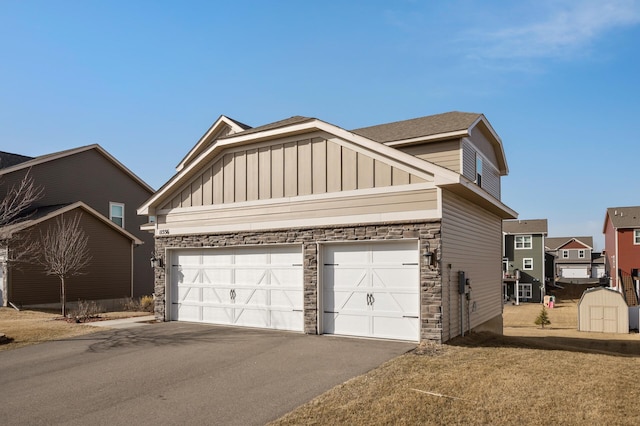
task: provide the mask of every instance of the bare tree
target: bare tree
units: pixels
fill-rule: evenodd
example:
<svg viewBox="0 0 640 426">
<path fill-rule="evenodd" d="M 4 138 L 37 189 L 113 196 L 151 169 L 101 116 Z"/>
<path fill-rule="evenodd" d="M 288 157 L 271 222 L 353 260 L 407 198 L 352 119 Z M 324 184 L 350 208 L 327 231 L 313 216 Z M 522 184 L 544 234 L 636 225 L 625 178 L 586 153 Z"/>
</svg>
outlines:
<svg viewBox="0 0 640 426">
<path fill-rule="evenodd" d="M 70 277 L 84 274 L 84 269 L 90 264 L 91 258 L 88 247 L 88 237 L 80 226 L 81 214 L 76 214 L 71 220 L 65 219 L 64 214 L 56 218 L 56 224 L 48 228 L 47 233 L 41 233 L 40 240 L 40 255 L 39 260 L 44 268 L 46 274 L 59 277 L 61 286 L 61 303 L 62 315 L 66 316 L 66 280 Z"/>
<path fill-rule="evenodd" d="M 10 225 L 22 218 L 24 213 L 32 206 L 34 202 L 41 198 L 43 194 L 43 189 L 36 185 L 32 177 L 28 171 L 21 181 L 11 187 L 0 201 L 0 227 Z"/>
</svg>

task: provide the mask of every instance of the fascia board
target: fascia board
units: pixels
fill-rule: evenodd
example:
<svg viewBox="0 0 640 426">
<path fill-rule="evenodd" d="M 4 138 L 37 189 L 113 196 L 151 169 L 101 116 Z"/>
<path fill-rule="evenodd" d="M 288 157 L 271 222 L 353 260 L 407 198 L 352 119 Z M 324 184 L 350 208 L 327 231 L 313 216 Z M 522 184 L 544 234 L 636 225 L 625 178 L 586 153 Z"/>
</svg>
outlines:
<svg viewBox="0 0 640 426">
<path fill-rule="evenodd" d="M 239 132 L 244 130 L 234 122 L 222 114 L 214 123 L 205 133 L 198 141 L 195 145 L 187 154 L 176 167 L 176 171 L 181 171 L 184 167 L 186 163 L 194 157 L 194 155 L 202 145 L 209 141 L 209 138 L 214 134 L 220 131 L 226 125 L 230 126 L 234 132 Z"/>
<path fill-rule="evenodd" d="M 31 227 L 77 208 L 81 208 L 113 229 L 122 234 L 139 245 L 145 243 L 123 228 L 117 225 L 97 211 L 83 202 L 79 201 L 60 208 L 40 218 L 32 220 L 27 220 L 19 224 L 13 229 L 11 230 L 11 234 Z"/>
<path fill-rule="evenodd" d="M 514 210 L 507 206 L 499 200 L 491 196 L 485 191 L 481 189 L 474 183 L 460 175 L 459 182 L 451 184 L 438 184 L 436 181 L 436 185 L 442 188 L 451 190 L 455 193 L 455 187 L 464 188 L 465 191 L 470 192 L 476 197 L 481 199 L 505 217 L 502 219 L 515 219 L 518 217 L 518 213 Z"/>
<path fill-rule="evenodd" d="M 396 147 L 405 146 L 426 142 L 430 142 L 455 138 L 462 137 L 466 137 L 470 135 L 468 130 L 460 130 L 451 132 L 441 133 L 424 137 L 419 137 L 408 139 L 393 141 L 384 143 L 384 145 L 392 147 Z"/>
<path fill-rule="evenodd" d="M 324 131 L 345 140 L 355 143 L 407 167 L 433 175 L 437 183 L 446 184 L 459 182 L 460 174 L 405 153 L 396 149 L 360 136 L 320 120 L 315 119 L 309 121 L 262 132 L 235 136 L 231 135 L 219 140 L 213 145 L 204 151 L 186 167 L 181 170 L 177 175 L 146 202 L 138 208 L 137 213 L 141 215 L 153 214 L 153 209 L 158 201 L 162 200 L 164 196 L 174 190 L 176 186 L 182 184 L 184 179 L 200 167 L 202 163 L 211 159 L 218 152 L 228 147 L 260 142 L 285 136 L 306 133 L 312 130 Z"/>
</svg>

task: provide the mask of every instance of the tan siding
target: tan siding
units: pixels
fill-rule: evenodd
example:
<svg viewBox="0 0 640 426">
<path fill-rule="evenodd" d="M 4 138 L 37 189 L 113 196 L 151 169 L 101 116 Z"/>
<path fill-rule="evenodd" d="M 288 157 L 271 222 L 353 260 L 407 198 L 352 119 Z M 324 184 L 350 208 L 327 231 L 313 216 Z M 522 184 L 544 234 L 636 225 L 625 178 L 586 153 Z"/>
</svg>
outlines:
<svg viewBox="0 0 640 426">
<path fill-rule="evenodd" d="M 319 139 L 314 139 L 312 142 L 312 166 L 313 172 L 312 181 L 312 192 L 315 194 L 319 194 L 327 192 L 327 144 L 325 140 Z"/>
<path fill-rule="evenodd" d="M 202 176 L 202 205 L 209 205 L 213 203 L 213 184 L 212 169 L 211 167 L 207 167 L 204 172 Z"/>
<path fill-rule="evenodd" d="M 235 196 L 234 177 L 235 173 L 234 166 L 234 154 L 226 154 L 223 158 L 223 183 L 224 181 L 223 190 L 223 203 L 231 203 L 235 201 Z"/>
<path fill-rule="evenodd" d="M 259 197 L 259 180 L 258 157 L 258 153 L 257 149 L 252 149 L 247 151 L 246 160 L 246 177 L 247 199 L 249 201 L 257 200 Z"/>
<path fill-rule="evenodd" d="M 214 205 L 297 196 L 420 183 L 424 183 L 425 179 L 409 173 L 399 168 L 386 164 L 370 155 L 355 150 L 336 142 L 316 137 L 312 139 L 303 139 L 236 150 L 224 153 L 202 168 L 202 171 L 183 186 L 178 194 L 173 196 L 170 202 L 164 204 L 162 208 L 185 208 L 206 205 Z"/>
<path fill-rule="evenodd" d="M 311 144 L 310 140 L 298 141 L 298 190 L 297 195 L 308 195 L 312 193 L 312 157 Z"/>
<path fill-rule="evenodd" d="M 406 191 L 395 193 L 376 194 L 315 200 L 268 205 L 233 207 L 222 209 L 216 209 L 214 214 L 209 211 L 197 211 L 174 213 L 167 216 L 166 221 L 167 227 L 188 227 L 209 226 L 248 223 L 254 224 L 263 221 L 284 221 L 293 219 L 308 218 L 334 217 L 375 213 L 404 212 L 423 210 L 435 210 L 437 206 L 437 190 L 433 189 Z"/>
<path fill-rule="evenodd" d="M 501 245 L 502 231 L 500 218 L 453 194 L 443 190 L 442 249 L 443 291 L 443 335 L 445 341 L 460 334 L 460 297 L 457 291 L 457 283 L 458 271 L 464 271 L 471 282 L 472 294 L 471 304 L 476 303 L 476 311 L 471 313 L 471 328 L 476 327 L 502 314 L 501 283 Z M 465 313 L 465 333 L 467 329 L 467 318 Z"/>
<path fill-rule="evenodd" d="M 267 199 L 271 198 L 271 149 L 268 147 L 264 147 L 259 149 L 259 165 L 258 163 L 259 171 L 259 199 Z"/>
<path fill-rule="evenodd" d="M 374 164 L 375 187 L 382 187 L 391 186 L 391 171 L 392 167 L 389 165 L 381 162 L 375 159 Z"/>
<path fill-rule="evenodd" d="M 371 157 L 358 153 L 357 158 L 357 185 L 358 189 L 365 189 L 374 187 L 374 167 L 373 165 L 374 161 Z"/>
<path fill-rule="evenodd" d="M 297 144 L 293 142 L 284 145 L 284 196 L 289 197 L 297 195 L 298 172 L 297 153 Z"/>
<path fill-rule="evenodd" d="M 339 145 L 332 143 L 327 143 L 327 192 L 337 192 L 342 190 L 342 151 Z"/>
<path fill-rule="evenodd" d="M 350 149 L 343 147 L 342 150 L 342 190 L 345 191 L 357 189 L 357 157 L 356 152 Z"/>
<path fill-rule="evenodd" d="M 283 145 L 276 145 L 271 148 L 272 150 L 272 176 L 271 174 L 272 182 L 272 198 L 279 198 L 284 197 L 284 149 Z"/>
<path fill-rule="evenodd" d="M 392 184 L 395 185 L 402 185 L 409 184 L 409 173 L 394 167 L 393 169 L 392 167 Z"/>
<path fill-rule="evenodd" d="M 474 127 L 471 132 L 471 139 L 473 143 L 477 148 L 483 155 L 494 167 L 498 164 L 496 152 L 494 147 L 488 139 L 484 134 L 478 127 Z"/>
<path fill-rule="evenodd" d="M 213 181 L 213 204 L 222 204 L 224 201 L 224 168 L 223 170 L 224 161 L 222 158 L 214 163 L 212 167 Z"/>
<path fill-rule="evenodd" d="M 235 179 L 234 181 L 235 191 L 235 202 L 241 202 L 247 200 L 247 163 L 246 152 L 236 152 L 234 155 L 234 165 L 235 171 L 234 175 Z"/>
<path fill-rule="evenodd" d="M 460 160 L 460 142 L 457 138 L 456 140 L 437 142 L 433 142 L 417 145 L 402 147 L 397 148 L 402 151 L 432 163 L 460 173 L 461 169 Z"/>
</svg>

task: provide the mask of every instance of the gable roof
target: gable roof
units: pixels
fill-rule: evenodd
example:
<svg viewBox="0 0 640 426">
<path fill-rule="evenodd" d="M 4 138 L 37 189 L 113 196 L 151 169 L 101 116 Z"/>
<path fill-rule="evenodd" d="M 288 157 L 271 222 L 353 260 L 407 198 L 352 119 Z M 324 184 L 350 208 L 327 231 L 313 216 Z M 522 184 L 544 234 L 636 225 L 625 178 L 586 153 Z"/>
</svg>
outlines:
<svg viewBox="0 0 640 426">
<path fill-rule="evenodd" d="M 79 201 L 74 203 L 41 207 L 34 211 L 30 212 L 25 215 L 26 219 L 17 223 L 1 228 L 0 227 L 2 238 L 10 238 L 12 234 L 31 227 L 77 208 L 81 209 L 129 239 L 139 245 L 145 243 L 123 228 L 116 224 L 80 200 Z"/>
<path fill-rule="evenodd" d="M 148 200 L 138 210 L 139 215 L 154 214 L 156 208 L 176 189 L 197 173 L 200 167 L 221 153 L 224 149 L 301 134 L 317 131 L 328 133 L 363 149 L 382 157 L 386 158 L 395 165 L 428 180 L 433 180 L 436 186 L 448 186 L 453 192 L 464 193 L 497 214 L 503 217 L 517 217 L 517 213 L 510 209 L 499 200 L 487 194 L 476 185 L 460 174 L 448 169 L 368 138 L 315 118 L 299 116 L 294 116 L 289 118 L 265 125 L 220 137 L 199 152 L 195 159 L 184 163 L 183 167 Z"/>
<path fill-rule="evenodd" d="M 123 172 L 147 190 L 148 192 L 153 193 L 155 190 L 125 166 L 98 144 L 89 145 L 39 156 L 26 161 L 15 164 L 12 167 L 0 168 L 0 176 L 28 168 L 51 161 L 53 161 L 87 151 L 94 150 L 99 153 Z"/>
<path fill-rule="evenodd" d="M 218 137 L 226 128 L 231 134 L 240 132 L 252 128 L 247 125 L 223 115 L 221 115 L 203 135 L 189 152 L 185 156 L 176 167 L 177 172 L 181 170 L 192 161 Z"/>
<path fill-rule="evenodd" d="M 33 157 L 26 156 L 18 154 L 16 154 L 0 151 L 0 169 L 10 167 L 33 159 Z"/>
<path fill-rule="evenodd" d="M 593 237 L 589 236 L 580 236 L 578 237 L 550 237 L 546 238 L 545 243 L 546 248 L 551 251 L 555 251 L 561 249 L 568 244 L 575 242 L 580 244 L 589 249 L 593 249 Z"/>
<path fill-rule="evenodd" d="M 497 166 L 499 171 L 504 175 L 508 174 L 508 167 L 501 139 L 497 134 L 483 114 L 467 112 L 452 111 L 450 112 L 378 125 L 353 130 L 351 131 L 357 134 L 390 146 L 400 146 L 412 144 L 437 141 L 446 139 L 468 137 L 476 126 L 481 129 L 495 149 L 498 162 Z"/>
<path fill-rule="evenodd" d="M 542 234 L 546 235 L 548 231 L 547 230 L 548 228 L 547 219 L 534 219 L 532 220 L 507 220 L 503 221 L 503 232 L 507 234 Z"/>
<path fill-rule="evenodd" d="M 606 229 L 607 217 L 610 219 L 615 229 L 624 228 L 640 228 L 640 206 L 632 206 L 628 207 L 614 207 L 608 208 L 605 217 L 605 221 L 603 229 L 603 233 Z"/>
</svg>

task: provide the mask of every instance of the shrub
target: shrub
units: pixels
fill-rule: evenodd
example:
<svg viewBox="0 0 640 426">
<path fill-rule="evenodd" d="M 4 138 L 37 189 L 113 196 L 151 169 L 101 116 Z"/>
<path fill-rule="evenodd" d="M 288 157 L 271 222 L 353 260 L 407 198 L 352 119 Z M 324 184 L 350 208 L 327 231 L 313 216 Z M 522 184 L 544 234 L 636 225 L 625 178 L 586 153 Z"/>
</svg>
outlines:
<svg viewBox="0 0 640 426">
<path fill-rule="evenodd" d="M 137 299 L 132 298 L 128 298 L 123 304 L 123 311 L 138 311 L 153 312 L 155 307 L 154 299 L 153 296 L 144 296 Z"/>
<path fill-rule="evenodd" d="M 146 295 L 148 296 L 143 296 L 140 300 L 140 305 L 141 311 L 150 312 L 154 312 L 155 306 L 154 296 L 150 296 Z"/>
<path fill-rule="evenodd" d="M 98 316 L 105 311 L 103 307 L 94 301 L 85 301 L 79 300 L 77 304 L 76 308 L 70 311 L 67 317 L 74 319 L 78 323 L 87 321 Z"/>
</svg>

